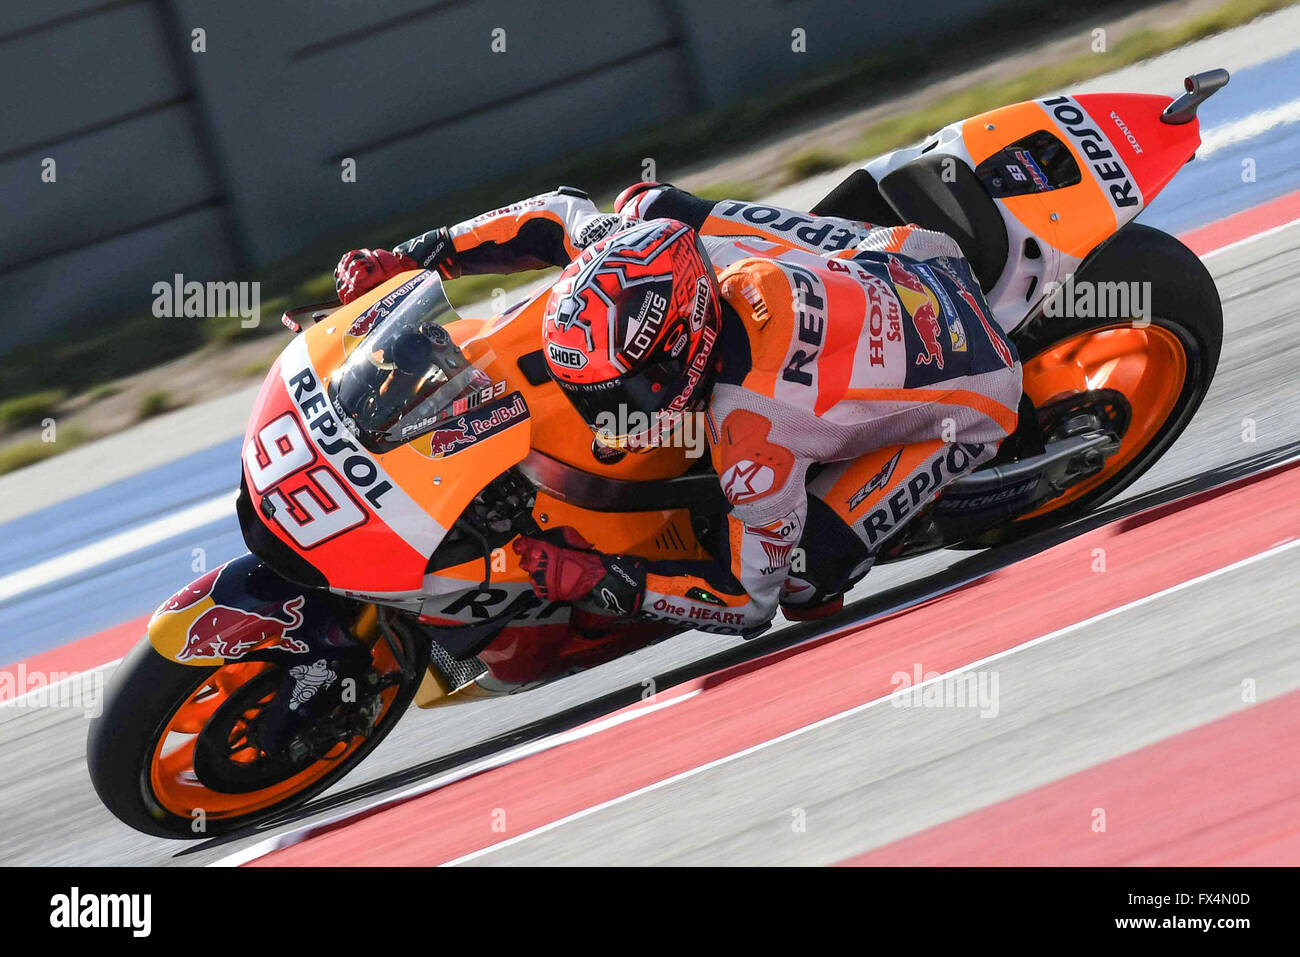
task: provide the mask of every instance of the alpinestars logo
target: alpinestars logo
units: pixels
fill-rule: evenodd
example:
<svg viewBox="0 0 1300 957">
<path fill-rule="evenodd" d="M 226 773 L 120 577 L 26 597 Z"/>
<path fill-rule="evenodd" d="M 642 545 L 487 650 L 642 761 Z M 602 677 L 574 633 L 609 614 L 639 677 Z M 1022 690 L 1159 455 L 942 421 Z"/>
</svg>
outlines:
<svg viewBox="0 0 1300 957">
<path fill-rule="evenodd" d="M 605 609 L 618 615 L 623 616 L 627 615 L 628 611 L 622 607 L 617 595 L 613 591 L 607 587 L 601 587 L 600 592 L 600 599 Z"/>
<path fill-rule="evenodd" d="M 775 472 L 770 467 L 745 459 L 731 466 L 722 477 L 721 482 L 725 498 L 734 505 L 741 504 L 760 498 L 771 490 L 775 479 Z"/>
</svg>

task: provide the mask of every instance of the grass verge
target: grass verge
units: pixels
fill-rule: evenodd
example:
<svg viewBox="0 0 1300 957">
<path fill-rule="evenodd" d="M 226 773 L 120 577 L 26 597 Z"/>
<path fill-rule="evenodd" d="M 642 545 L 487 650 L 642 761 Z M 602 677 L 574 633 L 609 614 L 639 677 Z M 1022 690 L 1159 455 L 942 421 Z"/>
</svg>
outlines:
<svg viewBox="0 0 1300 957">
<path fill-rule="evenodd" d="M 1104 53 L 1089 53 L 1029 70 L 1009 79 L 975 85 L 904 115 L 881 121 L 864 129 L 850 147 L 834 150 L 815 148 L 793 157 L 785 163 L 786 182 L 794 182 L 818 172 L 914 143 L 948 124 L 1000 106 L 1026 100 L 1141 61 L 1242 24 L 1268 13 L 1294 4 L 1297 0 L 1236 0 L 1183 23 L 1166 28 L 1139 31 L 1123 37 Z"/>
<path fill-rule="evenodd" d="M 53 416 L 58 405 L 66 396 L 63 389 L 48 389 L 22 395 L 0 402 L 0 431 L 4 431 L 39 425 L 45 418 Z"/>
<path fill-rule="evenodd" d="M 90 437 L 85 431 L 74 427 L 64 427 L 57 442 L 46 442 L 40 439 L 25 440 L 0 449 L 0 474 L 7 473 L 38 462 L 75 447 L 87 441 Z"/>
</svg>

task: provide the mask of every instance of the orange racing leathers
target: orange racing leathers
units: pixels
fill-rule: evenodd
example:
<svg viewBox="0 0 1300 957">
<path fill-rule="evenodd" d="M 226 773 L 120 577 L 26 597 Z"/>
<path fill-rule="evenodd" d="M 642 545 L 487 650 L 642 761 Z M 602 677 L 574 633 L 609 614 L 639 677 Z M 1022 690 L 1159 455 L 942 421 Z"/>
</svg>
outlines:
<svg viewBox="0 0 1300 957">
<path fill-rule="evenodd" d="M 649 562 L 640 613 L 720 633 L 751 633 L 766 627 L 781 602 L 792 617 L 811 604 L 824 605 L 865 573 L 884 542 L 952 480 L 990 458 L 1016 424 L 1022 372 L 1014 348 L 998 328 L 956 243 L 946 235 L 912 226 L 882 227 L 736 200 L 707 201 L 668 186 L 641 184 L 620 196 L 617 215 L 604 214 L 580 191 L 562 188 L 414 240 L 398 250 L 449 275 L 565 265 L 584 248 L 631 219 L 673 218 L 696 228 L 717 271 L 723 302 L 719 369 L 705 413 L 712 459 L 730 508 L 726 529 L 709 545 L 713 561 Z M 819 529 L 836 522 L 839 581 L 829 583 L 810 573 L 819 541 L 804 539 L 812 496 Z"/>
</svg>

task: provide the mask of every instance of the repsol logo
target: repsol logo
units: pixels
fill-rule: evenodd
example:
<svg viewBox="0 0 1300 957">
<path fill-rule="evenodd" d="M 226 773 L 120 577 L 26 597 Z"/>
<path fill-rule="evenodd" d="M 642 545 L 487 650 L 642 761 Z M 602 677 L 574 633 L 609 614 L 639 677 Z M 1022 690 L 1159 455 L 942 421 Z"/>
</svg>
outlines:
<svg viewBox="0 0 1300 957">
<path fill-rule="evenodd" d="M 287 380 L 292 398 L 299 410 L 302 421 L 306 423 L 314 443 L 327 455 L 353 488 L 377 510 L 382 508 L 381 497 L 392 488 L 390 481 L 381 478 L 376 463 L 341 431 L 341 426 L 311 370 L 305 367 Z"/>
<path fill-rule="evenodd" d="M 791 241 L 814 250 L 836 251 L 848 248 L 865 236 L 865 230 L 847 226 L 840 219 L 811 216 L 776 207 L 728 200 L 713 209 L 711 216 L 760 227 L 763 232 L 779 234 Z"/>
<path fill-rule="evenodd" d="M 954 477 L 966 472 L 984 451 L 985 445 L 978 443 L 953 444 L 932 458 L 927 466 L 920 467 L 863 518 L 863 529 L 868 539 L 868 547 L 873 549 L 916 512 L 916 508 Z"/>
<path fill-rule="evenodd" d="M 823 344 L 826 326 L 826 295 L 824 282 L 812 272 L 790 264 L 783 264 L 790 276 L 793 289 L 792 300 L 796 321 L 797 343 L 782 372 L 782 380 L 810 387 L 813 383 L 813 376 L 805 367 L 814 362 Z"/>
<path fill-rule="evenodd" d="M 1041 101 L 1064 130 L 1073 138 L 1117 208 L 1139 206 L 1141 198 L 1128 171 L 1109 147 L 1108 142 L 1102 133 L 1090 125 L 1090 119 L 1071 97 L 1061 96 Z"/>
</svg>

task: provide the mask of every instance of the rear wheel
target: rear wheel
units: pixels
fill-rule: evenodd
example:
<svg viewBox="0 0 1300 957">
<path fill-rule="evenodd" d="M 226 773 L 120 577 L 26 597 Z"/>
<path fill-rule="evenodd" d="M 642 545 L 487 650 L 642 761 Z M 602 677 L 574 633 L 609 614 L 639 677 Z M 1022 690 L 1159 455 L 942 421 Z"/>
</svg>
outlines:
<svg viewBox="0 0 1300 957">
<path fill-rule="evenodd" d="M 137 645 L 119 667 L 106 694 L 104 710 L 90 726 L 87 760 L 93 784 L 102 801 L 116 817 L 135 829 L 158 836 L 197 839 L 224 833 L 301 803 L 329 787 L 359 763 L 391 731 L 412 700 L 428 659 L 428 643 L 402 629 L 394 634 L 407 667 L 403 668 L 385 639 L 378 636 L 372 648 L 372 672 L 386 678 L 358 691 L 354 709 L 345 713 L 336 708 L 299 734 L 294 747 L 271 752 L 258 745 L 257 721 L 284 683 L 280 666 L 263 661 L 231 662 L 216 668 L 183 665 L 158 654 L 146 640 Z"/>
<path fill-rule="evenodd" d="M 1080 517 L 1123 490 L 1149 469 L 1169 448 L 1186 427 L 1206 395 L 1217 367 L 1222 341 L 1222 310 L 1217 288 L 1200 259 L 1171 235 L 1133 223 L 1085 265 L 1075 282 L 1149 283 L 1150 325 L 1135 323 L 1132 318 L 1040 318 L 1015 339 L 1023 361 L 1025 390 L 1039 410 L 1048 410 L 1043 426 L 1046 432 L 1060 425 L 1049 412 L 1094 400 L 1127 406 L 1121 444 L 1097 472 L 1038 509 L 984 535 L 982 544 L 1002 543 Z"/>
</svg>

